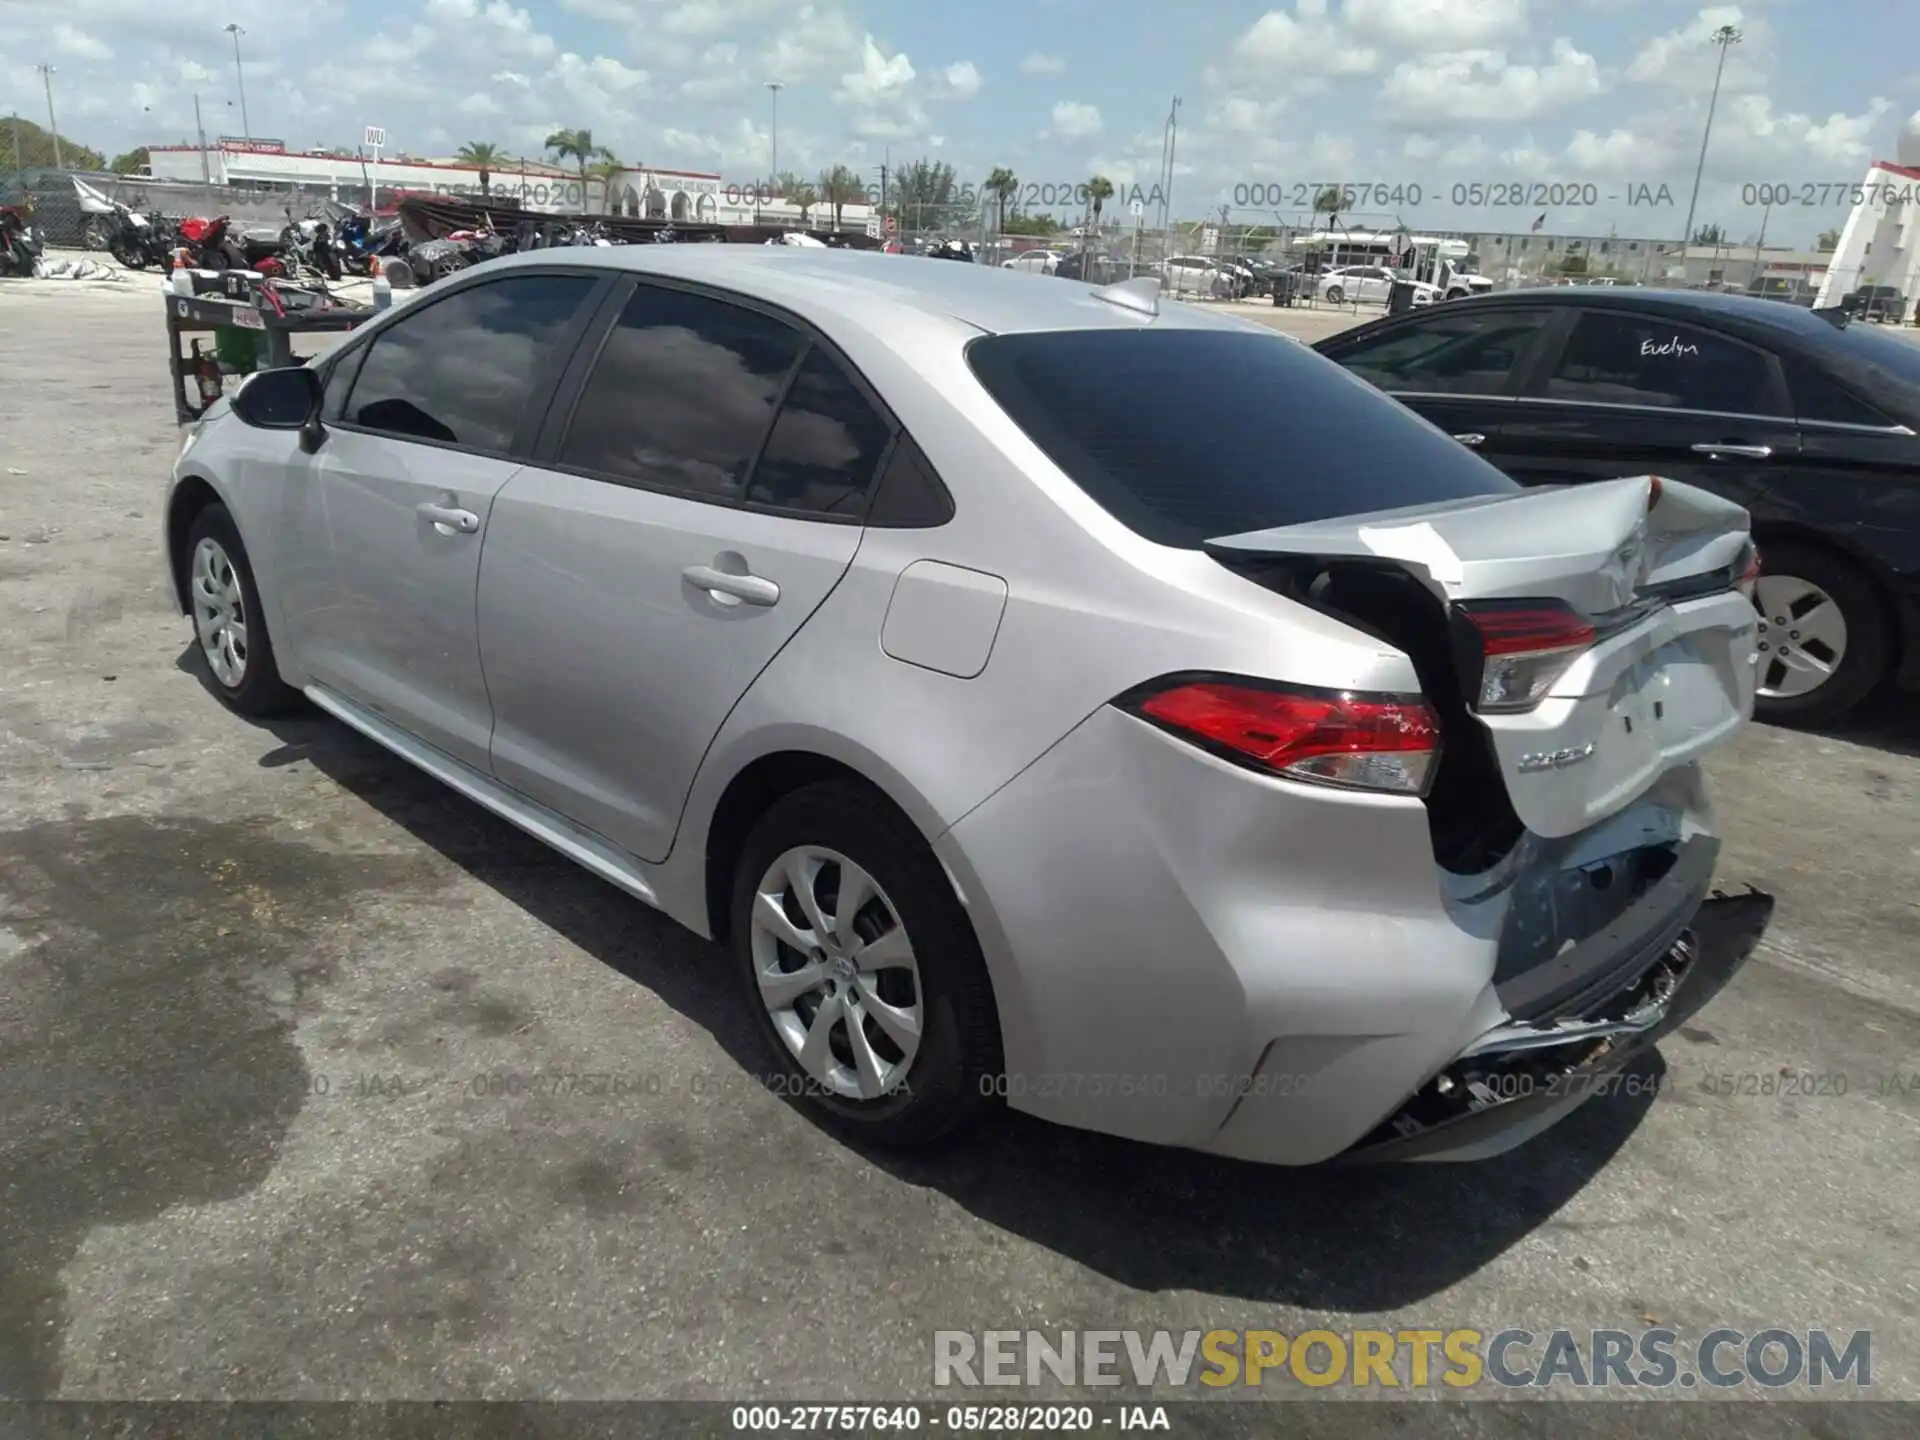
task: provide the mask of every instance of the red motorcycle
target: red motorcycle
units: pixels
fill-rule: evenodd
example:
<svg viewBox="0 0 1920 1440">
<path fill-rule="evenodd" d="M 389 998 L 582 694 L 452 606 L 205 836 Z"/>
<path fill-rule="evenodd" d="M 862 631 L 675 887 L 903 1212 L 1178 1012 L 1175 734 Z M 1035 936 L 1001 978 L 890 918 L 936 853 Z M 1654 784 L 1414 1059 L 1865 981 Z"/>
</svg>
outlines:
<svg viewBox="0 0 1920 1440">
<path fill-rule="evenodd" d="M 285 276 L 285 266 L 279 255 L 281 243 L 277 236 L 270 238 L 235 235 L 229 215 L 214 218 L 190 217 L 180 222 L 179 233 L 189 268 L 215 270 L 252 270 L 267 276 Z"/>
</svg>

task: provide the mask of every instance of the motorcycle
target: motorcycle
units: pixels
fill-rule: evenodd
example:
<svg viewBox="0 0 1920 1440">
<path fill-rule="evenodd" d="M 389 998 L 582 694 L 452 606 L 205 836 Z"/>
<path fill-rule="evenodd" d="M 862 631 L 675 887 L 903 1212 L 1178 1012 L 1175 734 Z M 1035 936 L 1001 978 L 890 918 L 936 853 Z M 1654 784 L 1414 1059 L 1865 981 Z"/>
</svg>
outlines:
<svg viewBox="0 0 1920 1440">
<path fill-rule="evenodd" d="M 295 222 L 290 206 L 286 212 L 288 222 L 280 236 L 280 257 L 288 274 L 295 277 L 308 273 L 336 281 L 342 279 L 343 267 L 332 237 L 332 228 L 326 219 L 314 216 Z"/>
<path fill-rule="evenodd" d="M 241 233 L 234 232 L 230 216 L 188 217 L 179 224 L 178 233 L 190 268 L 217 270 L 252 270 L 267 276 L 285 276 L 287 267 L 282 256 L 284 241 L 281 232 L 257 229 Z"/>
<path fill-rule="evenodd" d="M 150 265 L 164 267 L 175 243 L 170 226 L 158 212 L 140 213 L 76 177 L 72 182 L 81 211 L 89 217 L 83 232 L 83 243 L 87 249 L 108 251 L 122 265 L 132 269 L 143 269 Z"/>
<path fill-rule="evenodd" d="M 12 206 L 0 205 L 0 277 L 32 278 L 36 271 L 44 245 L 27 219 L 29 213 Z"/>
<path fill-rule="evenodd" d="M 368 276 L 382 273 L 386 259 L 402 257 L 408 248 L 405 232 L 397 218 L 380 218 L 356 212 L 336 221 L 335 244 L 344 270 L 351 275 Z"/>
</svg>

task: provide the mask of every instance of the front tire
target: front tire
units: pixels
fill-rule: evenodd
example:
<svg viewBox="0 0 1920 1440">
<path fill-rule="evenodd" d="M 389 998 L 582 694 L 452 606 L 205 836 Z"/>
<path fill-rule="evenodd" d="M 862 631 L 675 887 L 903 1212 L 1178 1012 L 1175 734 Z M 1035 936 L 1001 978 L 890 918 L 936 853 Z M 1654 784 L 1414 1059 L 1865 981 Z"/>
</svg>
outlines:
<svg viewBox="0 0 1920 1440">
<path fill-rule="evenodd" d="M 198 514 L 189 530 L 182 557 L 197 646 L 211 689 L 232 711 L 249 718 L 261 718 L 285 712 L 298 706 L 301 696 L 280 678 L 256 582 L 244 546 L 226 506 L 214 502 Z"/>
<path fill-rule="evenodd" d="M 1325 293 L 1325 298 L 1328 303 L 1336 306 L 1342 304 L 1345 298 L 1342 287 L 1336 285 L 1328 287 Z"/>
<path fill-rule="evenodd" d="M 784 1094 L 805 1096 L 814 1110 L 848 1134 L 885 1145 L 916 1146 L 942 1139 L 975 1122 L 987 1108 L 1000 1066 L 998 1023 L 987 975 L 969 920 L 924 837 L 882 798 L 852 782 L 827 782 L 794 792 L 769 808 L 744 843 L 734 878 L 729 939 L 740 980 Z"/>
<path fill-rule="evenodd" d="M 1762 572 L 1755 586 L 1754 602 L 1759 618 L 1756 714 L 1760 719 L 1795 724 L 1825 724 L 1844 717 L 1872 694 L 1888 676 L 1893 646 L 1888 616 L 1869 578 L 1850 562 L 1821 547 L 1782 542 L 1762 546 Z"/>
</svg>

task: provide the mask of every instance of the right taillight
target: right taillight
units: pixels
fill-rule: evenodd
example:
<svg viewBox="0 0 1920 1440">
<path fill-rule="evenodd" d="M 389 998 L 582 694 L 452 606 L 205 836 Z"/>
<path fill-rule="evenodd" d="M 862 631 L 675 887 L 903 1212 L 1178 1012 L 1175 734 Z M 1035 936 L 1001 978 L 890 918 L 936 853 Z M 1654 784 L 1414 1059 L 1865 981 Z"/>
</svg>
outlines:
<svg viewBox="0 0 1920 1440">
<path fill-rule="evenodd" d="M 1321 691 L 1211 676 L 1171 678 L 1136 690 L 1116 701 L 1116 705 L 1215 755 L 1279 776 L 1307 783 L 1416 796 L 1425 794 L 1438 758 L 1441 731 L 1436 715 L 1420 697 Z"/>
<path fill-rule="evenodd" d="M 1753 598 L 1756 583 L 1761 573 L 1761 555 L 1757 546 L 1749 543 L 1746 562 L 1736 584 L 1736 588 L 1749 599 Z"/>
<path fill-rule="evenodd" d="M 1475 709 L 1483 713 L 1511 713 L 1533 709 L 1581 654 L 1592 644 L 1597 634 L 1592 622 L 1561 602 L 1528 600 L 1460 605 L 1455 611 L 1466 627 L 1478 660 L 1478 684 L 1473 688 Z"/>
</svg>

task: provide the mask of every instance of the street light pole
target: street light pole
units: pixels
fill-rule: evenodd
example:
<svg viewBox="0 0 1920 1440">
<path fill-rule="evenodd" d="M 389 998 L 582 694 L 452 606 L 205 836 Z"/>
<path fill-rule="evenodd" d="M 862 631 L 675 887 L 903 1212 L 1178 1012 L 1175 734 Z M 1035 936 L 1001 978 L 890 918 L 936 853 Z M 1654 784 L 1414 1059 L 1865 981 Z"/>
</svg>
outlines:
<svg viewBox="0 0 1920 1440">
<path fill-rule="evenodd" d="M 1170 232 L 1172 221 L 1171 194 L 1177 138 L 1177 114 L 1182 102 L 1178 95 L 1173 98 L 1165 128 L 1164 161 L 1164 182 L 1162 190 L 1162 232 Z"/>
<path fill-rule="evenodd" d="M 223 28 L 233 37 L 237 84 L 242 114 L 243 137 L 251 141 L 250 122 L 248 118 L 239 37 L 246 32 L 236 23 L 230 23 Z"/>
<path fill-rule="evenodd" d="M 1682 243 L 1682 264 L 1684 269 L 1686 249 L 1692 245 L 1697 204 L 1718 96 L 1728 49 L 1743 39 L 1742 32 L 1732 25 L 1722 25 L 1709 38 L 1720 50 L 1703 136 Z"/>
<path fill-rule="evenodd" d="M 42 75 L 49 116 L 49 131 L 52 143 L 56 170 L 64 169 L 51 88 L 51 75 L 56 72 L 56 67 L 41 62 L 34 67 Z"/>
<path fill-rule="evenodd" d="M 774 127 L 768 133 L 770 148 L 774 154 L 774 174 L 772 178 L 775 184 L 780 184 L 780 93 L 786 85 L 779 81 L 768 81 L 765 88 L 774 100 Z"/>
</svg>

